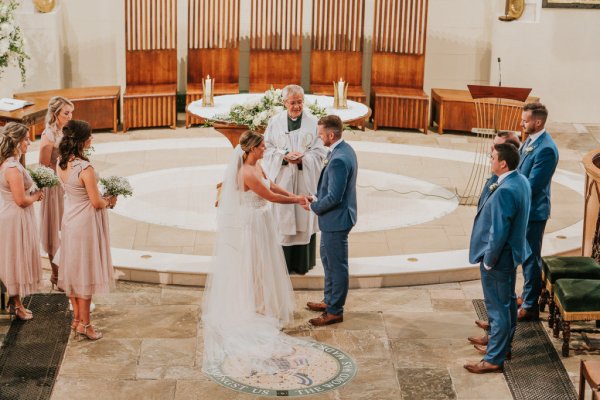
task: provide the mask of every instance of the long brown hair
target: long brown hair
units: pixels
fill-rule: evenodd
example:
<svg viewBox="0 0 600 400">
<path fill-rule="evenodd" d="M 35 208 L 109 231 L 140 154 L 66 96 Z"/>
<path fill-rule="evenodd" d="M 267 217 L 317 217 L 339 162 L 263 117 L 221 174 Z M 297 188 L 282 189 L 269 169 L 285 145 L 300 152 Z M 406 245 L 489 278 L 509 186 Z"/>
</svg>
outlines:
<svg viewBox="0 0 600 400">
<path fill-rule="evenodd" d="M 86 161 L 90 160 L 85 156 L 84 147 L 85 142 L 90 138 L 92 131 L 88 122 L 79 120 L 70 120 L 63 129 L 64 136 L 59 146 L 60 159 L 59 166 L 62 170 L 66 170 L 69 160 L 73 157 L 82 159 Z"/>
<path fill-rule="evenodd" d="M 29 131 L 28 127 L 20 123 L 14 122 L 10 122 L 2 128 L 0 136 L 0 165 L 7 159 L 15 155 L 15 149 L 18 154 L 18 146 L 27 136 Z"/>
</svg>

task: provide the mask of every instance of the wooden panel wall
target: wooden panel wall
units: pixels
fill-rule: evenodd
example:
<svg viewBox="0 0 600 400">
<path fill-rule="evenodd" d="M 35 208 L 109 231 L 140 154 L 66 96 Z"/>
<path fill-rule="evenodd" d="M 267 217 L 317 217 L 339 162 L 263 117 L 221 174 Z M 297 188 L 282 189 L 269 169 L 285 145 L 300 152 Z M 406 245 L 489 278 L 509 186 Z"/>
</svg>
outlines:
<svg viewBox="0 0 600 400">
<path fill-rule="evenodd" d="M 423 80 L 426 43 L 427 20 L 428 0 L 375 0 L 375 17 L 373 41 L 372 86 L 404 86 L 418 88 L 422 88 Z M 414 76 L 414 79 L 406 76 Z"/>
<path fill-rule="evenodd" d="M 253 85 L 270 84 L 295 83 L 300 85 L 301 77 L 302 20 L 303 0 L 249 0 L 251 4 L 250 65 L 250 89 L 253 90 Z"/>
<path fill-rule="evenodd" d="M 360 87 L 362 79 L 362 58 L 364 31 L 364 22 L 365 0 L 313 0 L 312 32 L 311 37 L 311 85 L 318 84 L 330 84 L 341 77 L 355 87 Z"/>
<path fill-rule="evenodd" d="M 188 84 L 201 84 L 203 76 L 212 75 L 216 80 L 217 87 L 225 83 L 230 84 L 237 84 L 239 79 L 240 5 L 240 0 L 188 0 Z"/>
<path fill-rule="evenodd" d="M 125 0 L 125 28 L 127 84 L 154 84 L 177 83 L 176 53 L 177 43 L 177 0 Z M 158 66 L 154 63 L 158 60 Z"/>
</svg>

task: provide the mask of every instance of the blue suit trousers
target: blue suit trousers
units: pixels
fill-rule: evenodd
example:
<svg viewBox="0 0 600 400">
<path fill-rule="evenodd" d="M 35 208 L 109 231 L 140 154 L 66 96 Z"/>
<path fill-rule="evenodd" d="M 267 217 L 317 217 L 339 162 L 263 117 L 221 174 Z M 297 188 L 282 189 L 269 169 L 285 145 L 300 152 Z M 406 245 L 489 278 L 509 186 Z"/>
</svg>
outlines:
<svg viewBox="0 0 600 400">
<path fill-rule="evenodd" d="M 348 237 L 350 230 L 347 231 L 327 232 L 321 231 L 320 254 L 321 259 L 324 269 L 325 280 L 324 295 L 324 301 L 327 305 L 326 312 L 337 315 L 342 314 L 348 291 L 349 285 L 348 246 Z"/>
<path fill-rule="evenodd" d="M 541 250 L 545 227 L 547 221 L 529 221 L 527 228 L 527 241 L 531 250 L 531 255 L 524 261 L 522 266 L 524 279 L 524 283 L 522 295 L 523 301 L 522 307 L 527 310 L 538 310 L 538 301 L 541 291 L 542 281 L 541 283 L 542 267 Z"/>
<path fill-rule="evenodd" d="M 510 251 L 506 251 L 502 253 L 500 261 L 507 261 L 508 263 L 498 263 L 492 270 L 486 270 L 481 262 L 480 268 L 481 278 L 487 312 L 490 325 L 488 346 L 484 360 L 495 365 L 502 365 L 505 360 L 507 354 L 511 349 L 511 343 L 516 329 L 517 313 L 516 297 L 515 293 L 516 273 L 516 269 L 512 264 L 512 256 Z"/>
</svg>

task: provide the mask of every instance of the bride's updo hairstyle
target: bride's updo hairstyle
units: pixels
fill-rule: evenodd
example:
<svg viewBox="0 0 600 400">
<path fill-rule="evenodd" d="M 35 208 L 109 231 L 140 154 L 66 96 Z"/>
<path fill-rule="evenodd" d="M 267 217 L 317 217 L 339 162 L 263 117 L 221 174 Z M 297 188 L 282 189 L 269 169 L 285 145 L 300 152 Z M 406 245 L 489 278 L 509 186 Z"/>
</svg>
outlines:
<svg viewBox="0 0 600 400">
<path fill-rule="evenodd" d="M 86 161 L 89 161 L 84 152 L 84 143 L 90 138 L 92 131 L 90 125 L 86 121 L 76 120 L 70 120 L 63 129 L 64 136 L 59 146 L 60 160 L 59 165 L 62 170 L 65 170 L 69 161 L 72 157 L 82 159 Z"/>
<path fill-rule="evenodd" d="M 245 162 L 247 158 L 250 151 L 254 148 L 258 146 L 263 142 L 264 138 L 262 134 L 250 130 L 245 132 L 244 132 L 240 138 L 239 142 L 240 146 L 244 153 L 242 157 L 244 162 Z"/>
<path fill-rule="evenodd" d="M 20 156 L 19 151 L 19 145 L 27 136 L 29 131 L 28 127 L 20 123 L 14 122 L 9 122 L 0 130 L 0 165 L 7 159 L 15 155 Z"/>
</svg>

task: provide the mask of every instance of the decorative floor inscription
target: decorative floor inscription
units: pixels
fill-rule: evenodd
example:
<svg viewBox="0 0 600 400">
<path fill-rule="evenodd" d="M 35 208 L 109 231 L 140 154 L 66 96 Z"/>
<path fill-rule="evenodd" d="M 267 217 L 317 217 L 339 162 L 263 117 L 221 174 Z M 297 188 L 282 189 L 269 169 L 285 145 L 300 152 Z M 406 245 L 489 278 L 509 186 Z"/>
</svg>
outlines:
<svg viewBox="0 0 600 400">
<path fill-rule="evenodd" d="M 273 374 L 255 375 L 250 370 L 246 376 L 233 378 L 228 373 L 228 366 L 226 361 L 220 368 L 210 371 L 209 376 L 216 382 L 223 386 L 233 390 L 254 395 L 280 397 L 294 397 L 318 394 L 337 389 L 352 380 L 356 374 L 357 370 L 355 361 L 344 352 L 332 346 L 317 342 L 307 341 L 294 345 L 294 354 L 276 360 L 279 371 Z"/>
</svg>

